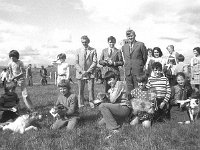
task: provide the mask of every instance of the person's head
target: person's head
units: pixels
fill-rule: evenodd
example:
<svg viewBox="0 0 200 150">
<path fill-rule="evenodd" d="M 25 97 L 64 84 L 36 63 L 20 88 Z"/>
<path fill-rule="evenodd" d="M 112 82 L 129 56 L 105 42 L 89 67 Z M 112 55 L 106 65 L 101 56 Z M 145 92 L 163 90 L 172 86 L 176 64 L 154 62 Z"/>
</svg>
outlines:
<svg viewBox="0 0 200 150">
<path fill-rule="evenodd" d="M 153 50 L 152 56 L 156 58 L 161 57 L 162 57 L 163 54 L 160 48 L 158 47 L 154 47 Z"/>
<path fill-rule="evenodd" d="M 66 59 L 66 54 L 62 53 L 57 56 L 57 60 L 61 60 L 59 61 L 64 62 Z"/>
<path fill-rule="evenodd" d="M 112 71 L 108 71 L 107 73 L 106 71 L 104 78 L 108 84 L 112 87 L 114 87 L 117 81 L 117 77 L 115 73 Z"/>
<path fill-rule="evenodd" d="M 174 51 L 174 46 L 172 45 L 168 45 L 166 49 L 167 49 L 170 54 L 172 54 Z"/>
<path fill-rule="evenodd" d="M 153 50 L 150 48 L 147 49 L 148 55 L 148 57 L 151 57 L 153 53 Z"/>
<path fill-rule="evenodd" d="M 28 64 L 28 67 L 31 68 L 33 66 L 30 64 Z"/>
<path fill-rule="evenodd" d="M 9 53 L 9 57 L 13 62 L 17 62 L 19 58 L 19 52 L 16 50 L 11 50 Z"/>
<path fill-rule="evenodd" d="M 182 72 L 178 72 L 176 76 L 176 80 L 178 84 L 178 85 L 183 86 L 185 85 L 185 78 L 186 78 L 184 73 Z"/>
<path fill-rule="evenodd" d="M 147 78 L 144 74 L 143 76 L 138 76 L 137 75 L 136 80 L 138 84 L 138 87 L 141 89 L 143 89 L 145 86 L 147 82 Z"/>
<path fill-rule="evenodd" d="M 195 56 L 199 56 L 200 54 L 200 47 L 195 47 L 193 50 L 193 52 Z"/>
<path fill-rule="evenodd" d="M 129 41 L 130 43 L 131 41 L 131 43 L 135 41 L 136 34 L 135 33 L 132 29 L 130 29 L 126 31 L 126 36 Z"/>
<path fill-rule="evenodd" d="M 177 58 L 178 62 L 184 62 L 185 58 L 182 54 L 179 54 Z"/>
<path fill-rule="evenodd" d="M 70 81 L 65 79 L 62 79 L 58 84 L 59 90 L 61 94 L 65 95 L 69 93 L 70 93 L 71 88 Z"/>
<path fill-rule="evenodd" d="M 41 69 L 44 69 L 44 66 L 42 64 Z"/>
<path fill-rule="evenodd" d="M 110 48 L 114 48 L 116 42 L 116 38 L 112 36 L 108 37 L 108 43 Z"/>
<path fill-rule="evenodd" d="M 159 62 L 154 62 L 152 65 L 152 70 L 154 74 L 154 76 L 159 77 L 161 77 L 162 73 L 162 64 Z"/>
<path fill-rule="evenodd" d="M 89 40 L 88 36 L 85 35 L 81 37 L 81 41 L 84 47 L 87 48 L 90 42 L 90 38 Z"/>
<path fill-rule="evenodd" d="M 3 68 L 3 71 L 6 72 L 7 70 L 7 68 Z"/>
<path fill-rule="evenodd" d="M 16 84 L 13 82 L 7 82 L 4 88 L 5 93 L 11 92 L 15 92 Z"/>
</svg>

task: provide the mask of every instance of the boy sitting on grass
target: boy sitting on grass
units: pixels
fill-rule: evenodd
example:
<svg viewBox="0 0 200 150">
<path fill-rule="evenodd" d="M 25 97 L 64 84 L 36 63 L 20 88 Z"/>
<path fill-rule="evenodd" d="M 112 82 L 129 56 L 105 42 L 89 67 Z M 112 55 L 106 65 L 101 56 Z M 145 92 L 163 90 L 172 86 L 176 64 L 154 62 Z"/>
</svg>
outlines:
<svg viewBox="0 0 200 150">
<path fill-rule="evenodd" d="M 15 88 L 16 88 L 15 84 L 12 82 L 7 82 L 4 89 L 5 89 L 5 92 L 2 96 L 1 94 L 0 101 L 0 110 L 2 115 L 1 116 L 0 122 L 2 123 L 8 121 L 12 121 L 16 119 L 18 117 L 17 110 L 19 102 L 19 100 L 18 96 L 15 92 Z"/>
<path fill-rule="evenodd" d="M 67 129 L 71 130 L 72 128 L 73 130 L 77 123 L 79 118 L 79 114 L 78 110 L 79 110 L 78 104 L 78 100 L 76 95 L 70 92 L 71 87 L 70 85 L 70 81 L 65 79 L 62 79 L 58 84 L 59 89 L 60 93 L 60 95 L 59 95 L 56 103 L 54 107 L 55 112 L 54 110 L 53 114 L 59 113 L 58 114 L 59 117 L 58 117 L 51 127 L 51 129 L 56 130 L 54 129 L 59 129 L 67 125 Z"/>
<path fill-rule="evenodd" d="M 170 97 L 171 93 L 171 89 L 169 83 L 169 81 L 167 77 L 163 76 L 162 71 L 162 65 L 160 62 L 156 62 L 152 64 L 152 69 L 153 73 L 152 76 L 149 77 L 148 80 L 146 87 L 151 90 L 151 89 L 155 91 L 156 95 L 156 100 L 157 106 L 154 107 L 158 107 L 157 110 L 154 115 L 154 120 L 157 121 L 165 121 L 162 119 L 170 119 L 169 108 L 169 104 L 168 104 Z"/>
</svg>

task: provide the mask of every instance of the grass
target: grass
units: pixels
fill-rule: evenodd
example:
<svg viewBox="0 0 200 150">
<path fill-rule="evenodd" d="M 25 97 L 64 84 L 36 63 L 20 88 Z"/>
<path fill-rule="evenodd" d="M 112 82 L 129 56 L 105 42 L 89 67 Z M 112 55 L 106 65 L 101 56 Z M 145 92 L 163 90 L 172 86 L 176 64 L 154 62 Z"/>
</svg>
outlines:
<svg viewBox="0 0 200 150">
<path fill-rule="evenodd" d="M 108 130 L 106 130 L 104 126 L 98 126 L 97 123 L 101 117 L 99 113 L 98 109 L 92 109 L 87 106 L 80 109 L 81 118 L 78 125 L 76 129 L 72 131 L 67 131 L 65 128 L 58 130 L 53 131 L 49 129 L 50 125 L 54 122 L 53 118 L 49 113 L 50 108 L 52 107 L 57 98 L 58 91 L 56 86 L 52 84 L 46 86 L 42 86 L 37 84 L 32 87 L 28 87 L 28 91 L 35 106 L 37 110 L 43 114 L 43 120 L 39 122 L 42 128 L 37 131 L 28 131 L 22 135 L 17 133 L 13 134 L 12 132 L 8 131 L 0 131 L 0 150 L 200 150 L 200 119 L 196 122 L 189 125 L 179 125 L 171 121 L 164 123 L 158 123 L 154 124 L 150 129 L 145 129 L 140 125 L 134 127 L 129 125 L 128 123 L 125 123 L 121 129 L 119 134 L 114 135 L 114 136 L 107 140 L 105 138 L 108 134 Z M 17 92 L 21 100 L 20 102 L 22 109 L 21 113 L 25 113 L 26 109 L 23 103 L 19 88 L 17 88 Z M 95 93 L 96 93 L 102 90 L 103 86 L 95 83 Z M 76 83 L 73 87 L 73 92 L 77 93 L 77 86 Z M 35 72 L 35 77 L 34 81 L 40 81 L 38 76 Z M 3 89 L 1 87 L 0 93 L 3 93 Z M 86 98 L 87 96 L 87 87 L 86 90 Z"/>
</svg>

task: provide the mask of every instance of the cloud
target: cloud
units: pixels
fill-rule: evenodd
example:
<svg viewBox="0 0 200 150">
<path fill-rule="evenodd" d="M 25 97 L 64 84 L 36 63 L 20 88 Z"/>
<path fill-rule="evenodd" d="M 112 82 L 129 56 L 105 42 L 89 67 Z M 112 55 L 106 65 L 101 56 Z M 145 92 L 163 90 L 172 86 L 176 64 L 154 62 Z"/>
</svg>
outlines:
<svg viewBox="0 0 200 150">
<path fill-rule="evenodd" d="M 167 40 L 175 42 L 181 42 L 187 38 L 179 38 L 165 37 L 160 37 L 160 39 Z"/>
<path fill-rule="evenodd" d="M 23 13 L 27 12 L 25 8 L 21 6 L 9 3 L 4 1 L 5 2 L 1 1 L 0 4 L 0 11 L 10 12 L 14 12 Z"/>
</svg>

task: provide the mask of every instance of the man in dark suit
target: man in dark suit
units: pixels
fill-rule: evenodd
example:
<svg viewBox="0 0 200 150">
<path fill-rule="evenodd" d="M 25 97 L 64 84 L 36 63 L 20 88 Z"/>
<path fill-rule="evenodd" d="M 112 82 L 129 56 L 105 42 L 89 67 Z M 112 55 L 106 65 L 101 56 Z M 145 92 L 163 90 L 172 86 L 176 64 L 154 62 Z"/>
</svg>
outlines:
<svg viewBox="0 0 200 150">
<path fill-rule="evenodd" d="M 82 36 L 81 39 L 82 45 L 83 43 L 83 47 L 77 50 L 76 59 L 76 66 L 75 64 L 76 72 L 76 76 L 78 84 L 78 89 L 79 93 L 78 97 L 79 107 L 85 106 L 84 105 L 84 89 L 86 81 L 88 83 L 89 99 L 89 103 L 91 107 L 93 107 L 94 93 L 94 85 L 95 69 L 97 65 L 97 56 L 96 49 L 93 48 L 89 46 L 90 41 L 88 37 L 86 36 Z"/>
<path fill-rule="evenodd" d="M 131 90 L 138 86 L 137 84 L 136 77 L 139 76 L 140 76 L 145 73 L 144 72 L 143 70 L 147 60 L 147 51 L 145 46 L 144 43 L 140 42 L 135 40 L 136 35 L 134 31 L 130 29 L 126 31 L 126 35 L 128 40 L 128 43 L 124 44 L 122 47 L 122 51 L 124 62 L 125 73 L 127 89 L 127 93 L 130 94 Z"/>
<path fill-rule="evenodd" d="M 116 40 L 115 37 L 111 36 L 109 37 L 108 38 L 108 43 L 109 47 L 102 50 L 102 52 L 99 62 L 99 64 L 103 66 L 102 73 L 102 78 L 104 78 L 106 72 L 111 71 L 113 71 L 117 76 L 118 80 L 120 79 L 120 75 L 119 66 L 122 66 L 123 64 L 123 60 L 122 56 L 121 51 L 116 48 L 115 47 Z M 105 91 L 107 94 L 107 92 L 110 87 L 105 79 L 104 80 Z"/>
</svg>

